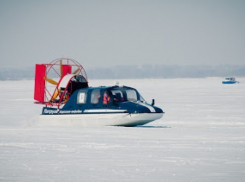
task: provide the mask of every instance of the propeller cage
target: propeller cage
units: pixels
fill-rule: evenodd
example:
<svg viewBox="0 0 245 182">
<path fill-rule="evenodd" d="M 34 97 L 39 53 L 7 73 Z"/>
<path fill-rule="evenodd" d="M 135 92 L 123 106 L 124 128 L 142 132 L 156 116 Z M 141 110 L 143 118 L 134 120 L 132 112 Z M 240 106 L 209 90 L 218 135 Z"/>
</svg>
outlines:
<svg viewBox="0 0 245 182">
<path fill-rule="evenodd" d="M 59 107 L 67 101 L 72 93 L 77 89 L 88 87 L 87 75 L 83 67 L 76 61 L 72 59 L 64 58 L 56 59 L 51 62 L 52 63 L 46 64 L 36 64 L 35 71 L 35 80 L 34 97 L 35 103 Z"/>
</svg>

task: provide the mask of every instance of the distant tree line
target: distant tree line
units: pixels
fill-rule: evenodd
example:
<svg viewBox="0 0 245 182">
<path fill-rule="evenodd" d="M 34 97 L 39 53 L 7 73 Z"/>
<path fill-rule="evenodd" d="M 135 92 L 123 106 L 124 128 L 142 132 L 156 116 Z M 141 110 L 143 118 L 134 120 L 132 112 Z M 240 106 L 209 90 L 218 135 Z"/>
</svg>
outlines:
<svg viewBox="0 0 245 182">
<path fill-rule="evenodd" d="M 0 80 L 17 80 L 30 79 L 34 79 L 35 69 L 34 67 L 32 68 L 19 69 L 15 68 L 9 68 L 1 69 L 0 67 Z"/>
<path fill-rule="evenodd" d="M 232 76 L 245 77 L 245 66 L 228 65 L 210 66 L 191 66 L 193 65 L 185 66 L 160 65 L 143 65 L 141 66 L 117 66 L 110 68 L 101 68 L 91 69 L 87 71 L 89 78 L 100 79 L 119 79 L 142 78 L 195 78 L 216 77 L 225 77 Z"/>
<path fill-rule="evenodd" d="M 144 65 L 140 66 L 132 65 L 124 66 L 116 66 L 108 68 L 98 68 L 90 69 L 86 70 L 89 79 L 129 79 L 138 78 L 136 79 L 143 78 L 194 78 L 217 77 L 228 77 L 226 76 L 245 77 L 245 65 L 229 65 L 207 66 L 202 65 L 197 66 L 191 65 L 187 66 L 167 65 Z M 34 79 L 35 72 L 35 68 L 33 66 L 32 68 L 18 69 L 8 68 L 10 69 L 0 69 L 0 80 L 15 80 L 30 79 Z"/>
</svg>

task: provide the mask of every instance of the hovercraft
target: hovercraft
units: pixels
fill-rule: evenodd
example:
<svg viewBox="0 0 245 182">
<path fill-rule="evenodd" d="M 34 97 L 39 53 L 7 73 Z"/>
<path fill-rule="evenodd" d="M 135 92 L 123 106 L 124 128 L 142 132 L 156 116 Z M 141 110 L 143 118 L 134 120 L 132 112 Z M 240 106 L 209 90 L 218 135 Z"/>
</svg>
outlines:
<svg viewBox="0 0 245 182">
<path fill-rule="evenodd" d="M 222 84 L 233 84 L 238 83 L 240 82 L 236 81 L 235 77 L 226 77 L 228 78 L 224 78 L 226 79 L 222 81 Z"/>
<path fill-rule="evenodd" d="M 44 105 L 40 118 L 40 122 L 45 125 L 86 126 L 132 126 L 143 125 L 161 118 L 164 113 L 159 107 L 154 106 L 154 99 L 152 100 L 152 104 L 148 104 L 136 89 L 128 86 L 111 86 L 89 87 L 85 70 L 78 62 L 72 59 L 63 58 L 61 59 L 57 59 L 48 64 L 36 64 L 35 79 L 35 84 L 34 99 L 37 101 L 36 104 L 45 104 Z M 50 79 L 51 75 L 54 79 Z"/>
</svg>

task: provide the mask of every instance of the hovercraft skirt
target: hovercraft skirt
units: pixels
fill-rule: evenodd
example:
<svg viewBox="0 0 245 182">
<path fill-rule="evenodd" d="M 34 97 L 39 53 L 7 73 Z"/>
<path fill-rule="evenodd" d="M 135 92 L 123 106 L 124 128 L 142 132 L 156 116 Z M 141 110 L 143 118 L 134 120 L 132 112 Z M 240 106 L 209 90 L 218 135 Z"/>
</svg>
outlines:
<svg viewBox="0 0 245 182">
<path fill-rule="evenodd" d="M 89 127 L 110 126 L 131 126 L 143 125 L 153 121 L 161 118 L 163 114 L 164 113 L 137 113 L 133 114 L 125 113 L 116 113 L 112 114 L 80 114 L 52 115 L 41 115 L 37 124 L 39 126 L 76 126 Z"/>
</svg>

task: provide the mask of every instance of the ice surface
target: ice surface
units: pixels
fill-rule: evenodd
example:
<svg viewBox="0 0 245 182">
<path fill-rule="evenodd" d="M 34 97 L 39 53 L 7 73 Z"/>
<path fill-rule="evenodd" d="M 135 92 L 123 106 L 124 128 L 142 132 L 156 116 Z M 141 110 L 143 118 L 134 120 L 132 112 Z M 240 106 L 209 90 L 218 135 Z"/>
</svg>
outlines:
<svg viewBox="0 0 245 182">
<path fill-rule="evenodd" d="M 1 96 L 0 115 L 0 181 L 16 181 L 20 182 L 47 181 L 139 181 L 207 181 L 238 182 L 245 181 L 245 78 L 236 78 L 241 83 L 233 85 L 221 85 L 222 78 L 207 78 L 205 79 L 164 79 L 118 80 L 120 84 L 135 87 L 149 103 L 154 97 L 156 105 L 160 107 L 166 112 L 162 119 L 155 121 L 144 126 L 130 128 L 124 127 L 89 127 L 85 128 L 75 127 L 40 127 L 34 126 L 38 116 L 41 112 L 41 106 L 33 104 L 33 97 L 34 81 L 0 81 Z M 116 80 L 90 80 L 89 84 L 93 86 L 115 84 Z"/>
</svg>

